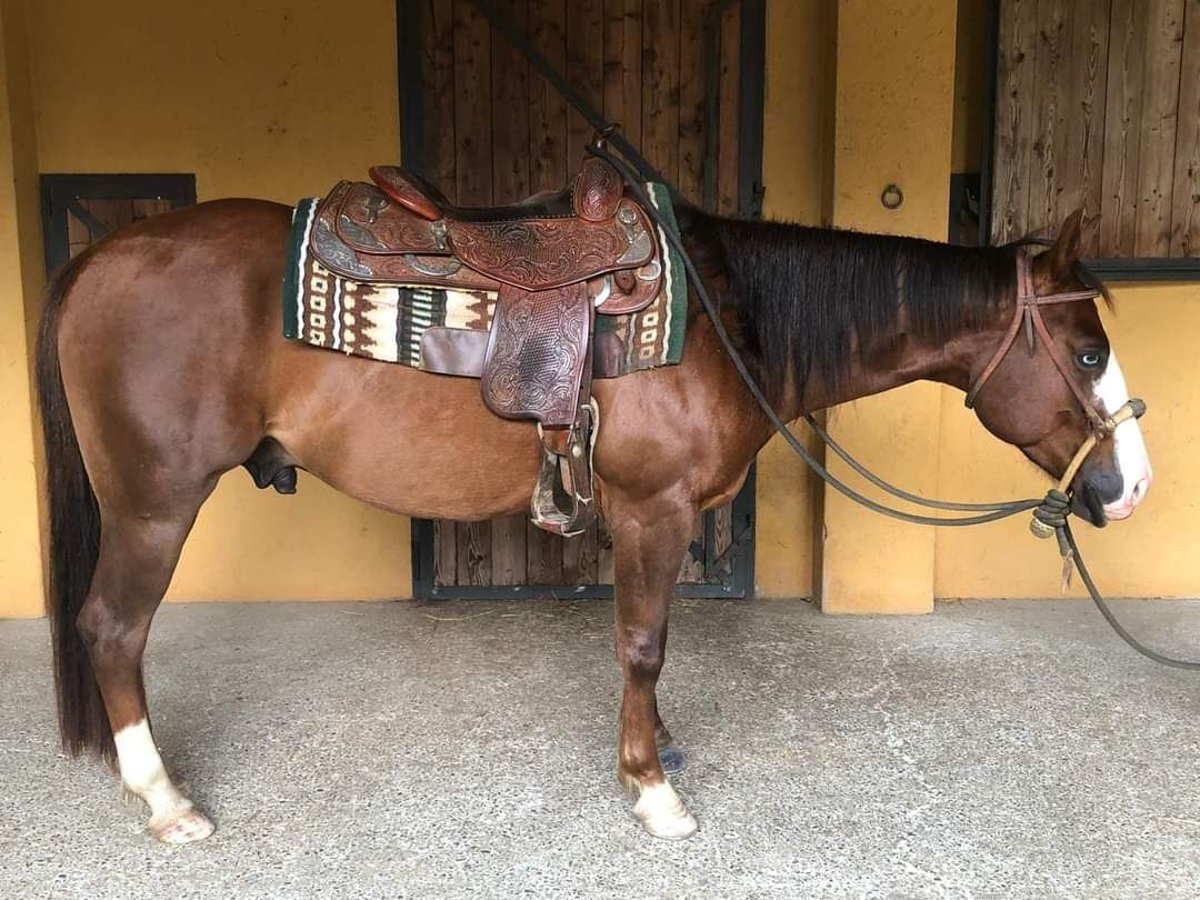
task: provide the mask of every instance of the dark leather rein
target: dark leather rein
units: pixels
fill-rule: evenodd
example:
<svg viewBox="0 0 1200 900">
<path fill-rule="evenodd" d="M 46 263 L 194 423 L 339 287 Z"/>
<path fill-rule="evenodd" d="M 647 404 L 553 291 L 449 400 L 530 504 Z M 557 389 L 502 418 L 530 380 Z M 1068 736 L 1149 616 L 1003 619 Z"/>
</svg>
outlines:
<svg viewBox="0 0 1200 900">
<path fill-rule="evenodd" d="M 968 400 L 972 401 L 1009 351 L 1023 325 L 1031 347 L 1035 333 L 1041 336 L 1055 363 L 1088 416 L 1092 431 L 1069 465 L 1058 487 L 1052 488 L 1043 499 L 971 503 L 936 501 L 899 489 L 869 471 L 831 438 L 811 415 L 804 416 L 817 435 L 858 473 L 885 492 L 926 508 L 973 512 L 967 516 L 948 518 L 908 513 L 868 498 L 836 477 L 817 459 L 780 418 L 749 369 L 721 320 L 720 314 L 694 264 L 675 225 L 666 219 L 651 202 L 639 176 L 625 161 L 602 148 L 591 146 L 587 150 L 614 165 L 661 233 L 680 256 L 691 285 L 732 365 L 771 425 L 810 469 L 829 485 L 861 506 L 902 521 L 945 527 L 963 526 L 998 520 L 1033 509 L 1036 521 L 1030 526 L 1036 536 L 1057 536 L 1065 573 L 1077 569 L 1093 601 L 1115 632 L 1134 650 L 1153 661 L 1175 668 L 1200 670 L 1200 663 L 1165 656 L 1139 642 L 1116 620 L 1082 560 L 1067 518 L 1070 512 L 1069 485 L 1082 462 L 1100 440 L 1124 421 L 1144 414 L 1145 403 L 1131 399 L 1110 417 L 1104 417 L 1076 382 L 1051 337 L 1039 310 L 1044 304 L 1095 299 L 1101 292 L 1092 290 L 1039 297 L 1034 290 L 1028 253 L 1018 253 L 1018 300 L 1012 323 L 995 355 L 972 386 Z"/>
</svg>

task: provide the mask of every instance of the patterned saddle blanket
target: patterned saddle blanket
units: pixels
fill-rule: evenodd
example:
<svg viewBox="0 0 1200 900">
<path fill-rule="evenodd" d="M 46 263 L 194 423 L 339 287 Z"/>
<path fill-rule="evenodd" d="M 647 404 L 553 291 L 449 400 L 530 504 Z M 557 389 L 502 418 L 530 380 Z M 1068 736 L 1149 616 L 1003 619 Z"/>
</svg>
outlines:
<svg viewBox="0 0 1200 900">
<path fill-rule="evenodd" d="M 326 349 L 443 374 L 481 378 L 484 350 L 498 303 L 498 286 L 484 289 L 441 283 L 419 276 L 393 282 L 343 276 L 325 266 L 311 249 L 320 197 L 301 200 L 295 208 L 283 292 L 283 333 L 288 338 Z M 600 313 L 595 317 L 593 377 L 611 378 L 654 367 L 677 364 L 681 361 L 687 314 L 687 293 L 682 265 L 672 250 L 664 256 L 661 283 L 651 302 L 636 312 L 613 314 Z M 660 185 L 649 185 L 649 193 L 660 210 L 670 216 L 669 192 Z"/>
</svg>

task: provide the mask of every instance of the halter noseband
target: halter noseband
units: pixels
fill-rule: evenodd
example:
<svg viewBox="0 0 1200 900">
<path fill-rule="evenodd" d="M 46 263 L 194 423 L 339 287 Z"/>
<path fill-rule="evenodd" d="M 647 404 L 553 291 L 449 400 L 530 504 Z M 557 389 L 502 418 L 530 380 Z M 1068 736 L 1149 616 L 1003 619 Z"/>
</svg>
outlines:
<svg viewBox="0 0 1200 900">
<path fill-rule="evenodd" d="M 1085 413 L 1092 433 L 1072 458 L 1057 488 L 1064 493 L 1068 489 L 1084 460 L 1099 441 L 1111 434 L 1122 422 L 1139 417 L 1146 411 L 1145 403 L 1139 399 L 1131 399 L 1110 415 L 1105 415 L 1085 392 L 1073 375 L 1071 368 L 1052 338 L 1041 313 L 1041 306 L 1094 299 L 1102 295 L 1100 290 L 1091 289 L 1038 296 L 1034 286 L 1031 255 L 1025 247 L 1017 249 L 1017 296 L 1013 318 L 999 347 L 967 392 L 966 407 L 972 408 L 980 391 L 1011 350 L 1022 327 L 1030 354 L 1036 349 L 1035 335 L 1040 338 L 1050 357 Z"/>
</svg>

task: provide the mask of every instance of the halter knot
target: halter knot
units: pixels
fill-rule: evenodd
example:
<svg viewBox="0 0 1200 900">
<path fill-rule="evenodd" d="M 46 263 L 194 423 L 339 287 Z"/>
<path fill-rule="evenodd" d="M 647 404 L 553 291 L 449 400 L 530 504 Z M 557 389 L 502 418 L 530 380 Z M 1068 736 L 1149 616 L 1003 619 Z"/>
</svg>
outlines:
<svg viewBox="0 0 1200 900">
<path fill-rule="evenodd" d="M 1049 490 L 1038 507 L 1033 510 L 1033 519 L 1030 524 L 1030 530 L 1038 538 L 1047 539 L 1064 526 L 1070 511 L 1071 499 L 1065 491 L 1056 487 Z"/>
</svg>

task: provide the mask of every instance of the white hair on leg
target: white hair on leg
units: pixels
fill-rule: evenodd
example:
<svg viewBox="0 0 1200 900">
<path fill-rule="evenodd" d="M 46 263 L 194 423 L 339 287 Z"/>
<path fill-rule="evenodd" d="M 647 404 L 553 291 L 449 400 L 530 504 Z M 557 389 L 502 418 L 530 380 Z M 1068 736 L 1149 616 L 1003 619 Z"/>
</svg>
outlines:
<svg viewBox="0 0 1200 900">
<path fill-rule="evenodd" d="M 686 808 L 681 799 L 670 783 L 665 781 L 644 787 L 638 786 L 639 795 L 633 811 L 648 833 L 656 837 L 667 839 L 679 839 L 688 837 L 694 833 L 698 827 L 696 820 Z"/>
<path fill-rule="evenodd" d="M 187 843 L 208 837 L 215 828 L 173 784 L 165 770 L 147 722 L 144 718 L 133 725 L 120 729 L 114 736 L 122 782 L 128 790 L 143 800 L 150 809 L 151 817 L 148 828 L 155 837 L 166 843 Z"/>
</svg>

